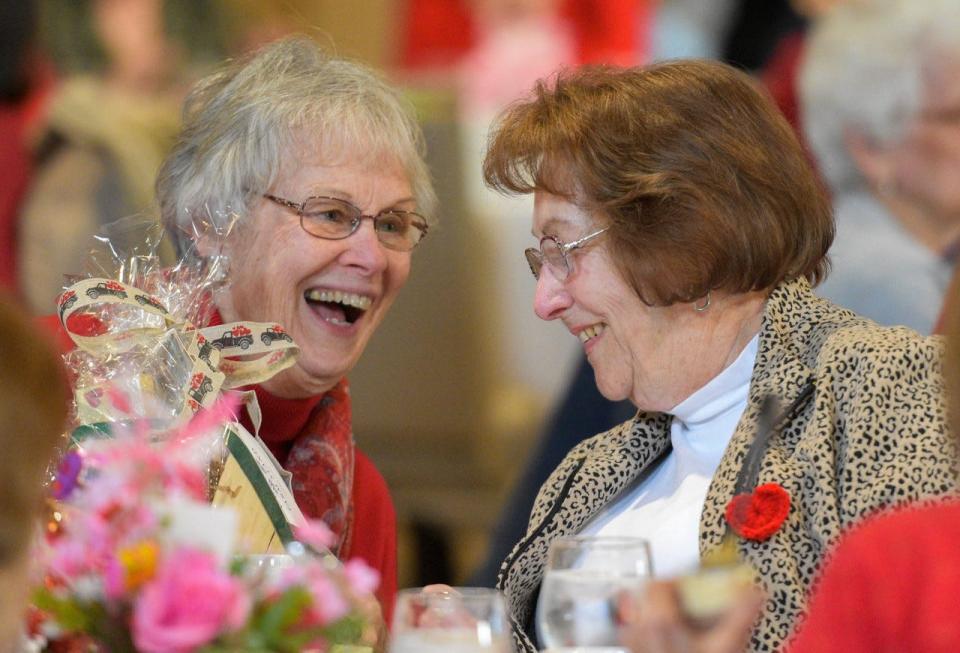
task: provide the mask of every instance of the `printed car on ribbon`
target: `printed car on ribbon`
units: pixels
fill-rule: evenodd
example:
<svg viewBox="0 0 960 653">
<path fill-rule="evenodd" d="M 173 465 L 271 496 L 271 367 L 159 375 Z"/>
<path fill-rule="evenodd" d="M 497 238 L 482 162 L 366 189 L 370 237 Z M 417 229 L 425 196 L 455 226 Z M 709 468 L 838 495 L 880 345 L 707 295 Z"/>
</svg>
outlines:
<svg viewBox="0 0 960 653">
<path fill-rule="evenodd" d="M 221 350 L 226 347 L 239 347 L 242 349 L 248 349 L 254 342 L 251 330 L 241 325 L 239 325 L 227 331 L 226 331 L 218 338 L 210 341 L 210 345 L 216 349 Z"/>
<path fill-rule="evenodd" d="M 158 299 L 152 296 L 137 294 L 134 299 L 141 305 L 148 305 L 165 313 L 167 312 L 167 310 Z"/>
<path fill-rule="evenodd" d="M 106 282 L 101 282 L 86 290 L 86 295 L 92 299 L 97 299 L 104 295 L 108 295 L 123 299 L 127 299 L 128 295 L 121 284 L 115 281 L 108 281 Z"/>
<path fill-rule="evenodd" d="M 195 373 L 191 379 L 191 386 L 188 392 L 189 396 L 199 404 L 202 404 L 207 394 L 213 390 L 213 380 L 202 373 Z"/>
<path fill-rule="evenodd" d="M 68 310 L 78 301 L 78 297 L 75 291 L 71 290 L 67 290 L 58 298 L 58 305 L 59 313 L 62 319 L 63 314 Z"/>
<path fill-rule="evenodd" d="M 263 344 L 268 346 L 278 340 L 284 340 L 289 343 L 293 342 L 292 338 L 287 334 L 281 326 L 276 325 L 271 327 L 270 327 L 261 334 L 261 340 Z"/>
</svg>

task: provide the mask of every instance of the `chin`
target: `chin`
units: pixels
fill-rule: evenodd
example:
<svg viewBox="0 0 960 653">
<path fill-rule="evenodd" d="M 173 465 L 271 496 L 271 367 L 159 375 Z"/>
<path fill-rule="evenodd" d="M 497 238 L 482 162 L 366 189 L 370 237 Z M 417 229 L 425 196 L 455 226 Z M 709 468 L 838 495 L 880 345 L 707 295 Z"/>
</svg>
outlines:
<svg viewBox="0 0 960 653">
<path fill-rule="evenodd" d="M 603 397 L 610 401 L 621 401 L 629 398 L 630 394 L 626 388 L 619 384 L 611 384 L 607 382 L 595 372 L 595 382 L 598 390 Z"/>
</svg>

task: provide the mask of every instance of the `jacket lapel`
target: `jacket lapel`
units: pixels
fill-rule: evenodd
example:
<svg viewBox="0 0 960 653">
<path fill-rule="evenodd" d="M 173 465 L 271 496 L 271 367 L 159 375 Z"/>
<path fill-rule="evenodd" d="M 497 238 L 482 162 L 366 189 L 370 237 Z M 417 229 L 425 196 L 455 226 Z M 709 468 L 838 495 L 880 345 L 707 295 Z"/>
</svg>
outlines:
<svg viewBox="0 0 960 653">
<path fill-rule="evenodd" d="M 784 407 L 794 400 L 813 376 L 812 361 L 805 360 L 802 336 L 790 328 L 789 324 L 803 323 L 804 319 L 798 319 L 795 307 L 805 303 L 794 301 L 801 295 L 810 293 L 809 284 L 804 279 L 783 284 L 771 293 L 763 319 L 747 405 L 710 484 L 701 518 L 700 537 L 701 555 L 719 545 L 725 530 L 725 507 L 734 494 L 735 483 L 749 447 L 757 435 L 756 430 L 764 398 L 769 395 L 776 397 Z M 761 469 L 761 478 L 764 477 L 765 464 Z"/>
</svg>

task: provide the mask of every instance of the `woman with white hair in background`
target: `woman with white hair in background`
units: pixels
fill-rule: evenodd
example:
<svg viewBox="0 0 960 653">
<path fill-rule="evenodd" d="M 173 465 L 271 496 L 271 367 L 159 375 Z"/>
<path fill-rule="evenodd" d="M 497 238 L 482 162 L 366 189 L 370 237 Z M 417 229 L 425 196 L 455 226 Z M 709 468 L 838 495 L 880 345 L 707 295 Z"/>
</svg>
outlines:
<svg viewBox="0 0 960 653">
<path fill-rule="evenodd" d="M 214 297 L 218 320 L 280 323 L 301 349 L 296 364 L 255 387 L 263 417 L 260 434 L 285 469 L 293 474 L 293 494 L 305 516 L 324 520 L 337 537 L 333 550 L 340 558 L 361 557 L 382 574 L 378 595 L 388 620 L 396 587 L 396 531 L 394 510 L 385 483 L 370 461 L 354 447 L 347 377 L 407 279 L 413 250 L 426 233 L 435 198 L 423 158 L 422 136 L 412 112 L 397 92 L 366 67 L 326 55 L 309 39 L 291 37 L 202 80 L 186 100 L 183 131 L 159 173 L 157 192 L 163 222 L 183 246 L 197 220 L 237 220 L 225 246 L 229 258 L 228 287 Z"/>
<path fill-rule="evenodd" d="M 830 253 L 833 271 L 817 293 L 885 325 L 905 325 L 928 334 L 939 315 L 955 259 L 960 229 L 960 138 L 960 4 L 954 0 L 875 0 L 847 3 L 823 15 L 810 35 L 800 77 L 802 116 L 807 139 L 833 196 L 838 231 Z"/>
</svg>

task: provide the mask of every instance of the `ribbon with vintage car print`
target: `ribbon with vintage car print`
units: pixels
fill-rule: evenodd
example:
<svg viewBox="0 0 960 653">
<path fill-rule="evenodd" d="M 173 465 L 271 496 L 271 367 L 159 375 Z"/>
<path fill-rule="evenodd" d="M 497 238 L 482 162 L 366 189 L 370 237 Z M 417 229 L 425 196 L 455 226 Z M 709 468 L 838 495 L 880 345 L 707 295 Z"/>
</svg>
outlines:
<svg viewBox="0 0 960 653">
<path fill-rule="evenodd" d="M 220 391 L 258 383 L 291 366 L 299 352 L 298 347 L 280 325 L 271 323 L 237 322 L 198 329 L 189 323 L 178 323 L 158 299 L 136 288 L 115 280 L 93 278 L 83 280 L 69 287 L 58 299 L 58 314 L 63 327 L 77 346 L 94 354 L 126 351 L 139 344 L 167 339 L 166 347 L 170 357 L 187 356 L 192 363 L 189 381 L 183 391 L 181 412 L 187 418 L 202 407 L 210 407 Z M 82 332 L 76 326 L 88 324 L 71 318 L 102 304 L 122 305 L 128 314 L 102 323 L 94 333 Z M 81 393 L 77 403 L 89 403 Z"/>
<path fill-rule="evenodd" d="M 212 406 L 221 391 L 256 384 L 293 365 L 300 350 L 279 324 L 236 322 L 198 329 L 190 323 L 176 320 L 158 298 L 117 280 L 91 278 L 76 282 L 58 297 L 57 310 L 62 325 L 78 348 L 97 357 L 107 357 L 145 346 L 150 352 L 138 380 L 141 391 L 172 409 L 168 428 L 189 420 L 198 410 Z M 235 422 L 225 425 L 224 440 L 226 456 L 211 489 L 213 505 L 230 505 L 240 514 L 238 534 L 249 553 L 280 553 L 293 538 L 292 527 L 304 521 L 290 489 L 290 478 L 260 439 Z M 73 438 L 78 444 L 92 432 L 96 437 L 108 436 L 110 423 L 118 419 L 109 409 L 109 382 L 75 387 L 78 427 Z M 259 430 L 259 409 L 252 391 L 242 394 L 256 430 Z"/>
</svg>

